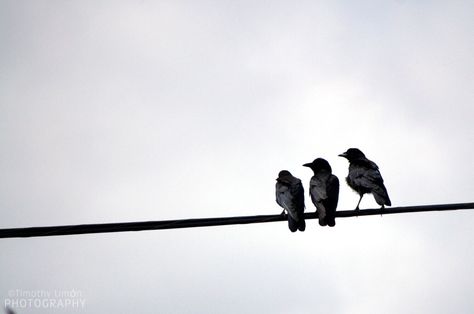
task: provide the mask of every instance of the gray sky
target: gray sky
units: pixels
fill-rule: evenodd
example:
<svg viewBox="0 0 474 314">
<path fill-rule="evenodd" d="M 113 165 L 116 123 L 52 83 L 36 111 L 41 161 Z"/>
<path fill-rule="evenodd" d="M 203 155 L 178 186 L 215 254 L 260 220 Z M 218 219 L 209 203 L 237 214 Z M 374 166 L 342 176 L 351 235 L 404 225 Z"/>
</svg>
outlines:
<svg viewBox="0 0 474 314">
<path fill-rule="evenodd" d="M 343 182 L 349 163 L 336 155 L 356 146 L 379 165 L 394 206 L 472 201 L 474 165 L 472 161 L 474 134 L 472 125 L 474 92 L 474 4 L 469 1 L 354 1 L 158 1 L 0 1 L 0 190 L 1 228 L 50 225 L 269 214 L 282 212 L 274 200 L 274 180 L 280 169 L 287 169 L 303 180 L 306 190 L 312 173 L 301 165 L 318 157 L 326 158 L 341 181 L 339 210 L 355 208 L 358 198 Z M 79 291 L 86 302 L 82 313 L 257 313 L 472 313 L 474 284 L 474 212 L 466 211 L 339 219 L 335 229 L 320 228 L 312 219 L 304 233 L 291 234 L 284 223 L 144 232 L 23 239 L 0 240 L 0 298 L 3 304 L 11 291 Z M 17 313 L 73 313 L 78 309 L 28 308 Z M 376 207 L 372 196 L 364 196 L 361 208 Z M 307 211 L 315 210 L 306 196 Z"/>
</svg>

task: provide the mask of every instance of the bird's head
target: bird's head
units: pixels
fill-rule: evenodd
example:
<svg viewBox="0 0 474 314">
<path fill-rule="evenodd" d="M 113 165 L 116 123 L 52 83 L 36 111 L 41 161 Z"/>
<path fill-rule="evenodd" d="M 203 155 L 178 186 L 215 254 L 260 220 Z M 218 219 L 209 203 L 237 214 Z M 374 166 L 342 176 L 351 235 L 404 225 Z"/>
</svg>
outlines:
<svg viewBox="0 0 474 314">
<path fill-rule="evenodd" d="M 281 181 L 292 177 L 292 175 L 289 171 L 285 170 L 283 170 L 279 172 L 278 177 L 276 180 L 279 181 Z"/>
<path fill-rule="evenodd" d="M 318 158 L 313 161 L 314 162 L 303 164 L 303 166 L 308 167 L 313 170 L 314 173 L 316 173 L 322 170 L 325 170 L 329 172 L 332 172 L 332 170 L 329 164 L 325 159 L 321 158 Z"/>
<path fill-rule="evenodd" d="M 343 157 L 349 160 L 349 162 L 353 160 L 362 159 L 360 158 L 365 158 L 365 155 L 359 149 L 355 148 L 350 148 L 345 152 L 343 153 L 338 155 L 338 156 Z"/>
</svg>

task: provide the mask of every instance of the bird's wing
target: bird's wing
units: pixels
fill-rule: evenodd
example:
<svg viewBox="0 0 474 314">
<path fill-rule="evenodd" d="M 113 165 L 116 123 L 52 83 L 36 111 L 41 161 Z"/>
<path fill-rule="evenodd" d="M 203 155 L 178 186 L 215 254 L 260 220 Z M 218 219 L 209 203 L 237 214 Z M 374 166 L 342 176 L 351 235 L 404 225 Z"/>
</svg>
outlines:
<svg viewBox="0 0 474 314">
<path fill-rule="evenodd" d="M 310 182 L 310 195 L 312 199 L 313 203 L 319 202 L 323 199 L 327 199 L 327 191 L 326 180 L 320 180 L 317 176 L 313 176 Z"/>
<path fill-rule="evenodd" d="M 372 163 L 375 167 L 368 165 L 370 164 L 364 165 L 358 165 L 354 166 L 351 170 L 350 176 L 355 185 L 361 186 L 368 189 L 372 189 L 376 186 L 383 184 L 383 179 L 379 171 L 377 166 L 373 163 Z"/>
<path fill-rule="evenodd" d="M 338 178 L 334 175 L 331 175 L 329 179 L 328 178 L 327 189 L 327 193 L 328 197 L 326 201 L 326 206 L 328 210 L 328 211 L 335 212 L 337 207 L 338 202 L 339 190 L 339 186 L 340 186 Z"/>
<path fill-rule="evenodd" d="M 275 187 L 276 197 L 276 202 L 282 207 L 286 210 L 287 210 L 285 203 L 285 199 L 289 196 L 286 195 L 289 193 L 289 187 L 279 182 L 277 182 Z"/>
<path fill-rule="evenodd" d="M 383 183 L 383 179 L 380 173 L 379 168 L 376 163 L 375 163 L 372 161 L 367 159 L 367 163 L 365 166 L 367 169 L 367 175 L 369 179 L 375 183 Z"/>
<path fill-rule="evenodd" d="M 304 202 L 304 189 L 302 184 L 300 180 L 297 184 L 292 185 L 291 190 L 291 194 L 292 194 L 295 206 L 295 209 L 300 219 L 301 217 L 303 215 L 305 207 Z"/>
<path fill-rule="evenodd" d="M 279 205 L 286 210 L 291 217 L 296 220 L 298 219 L 295 200 L 293 194 L 292 187 L 281 183 L 277 182 L 276 187 L 276 200 Z"/>
<path fill-rule="evenodd" d="M 310 194 L 312 201 L 316 208 L 319 220 L 319 224 L 322 226 L 326 226 L 327 224 L 326 220 L 327 212 L 325 201 L 328 197 L 327 190 L 327 176 L 319 174 L 312 177 L 310 184 Z"/>
</svg>

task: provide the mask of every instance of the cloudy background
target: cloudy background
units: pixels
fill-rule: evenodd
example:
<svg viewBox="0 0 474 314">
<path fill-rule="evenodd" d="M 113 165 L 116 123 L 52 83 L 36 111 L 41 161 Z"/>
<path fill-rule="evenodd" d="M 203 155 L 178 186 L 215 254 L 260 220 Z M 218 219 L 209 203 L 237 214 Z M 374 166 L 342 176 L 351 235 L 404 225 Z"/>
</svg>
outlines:
<svg viewBox="0 0 474 314">
<path fill-rule="evenodd" d="M 473 201 L 474 85 L 474 2 L 464 1 L 180 1 L 0 1 L 0 228 L 52 225 L 271 214 L 281 212 L 274 200 L 274 180 L 279 170 L 288 169 L 307 185 L 312 173 L 301 165 L 318 157 L 326 158 L 341 181 L 340 210 L 354 209 L 359 197 L 343 183 L 349 163 L 336 155 L 351 147 L 358 147 L 380 166 L 394 206 L 449 203 Z M 83 310 L 18 309 L 18 313 L 316 313 L 471 313 L 474 306 L 474 211 L 461 211 L 339 219 L 335 229 L 323 229 L 312 219 L 304 233 L 291 234 L 284 223 L 143 232 L 0 240 L 0 298 L 3 304 L 11 290 L 79 291 L 87 302 Z M 361 208 L 377 207 L 371 195 L 363 198 Z M 307 211 L 315 210 L 307 196 Z"/>
</svg>

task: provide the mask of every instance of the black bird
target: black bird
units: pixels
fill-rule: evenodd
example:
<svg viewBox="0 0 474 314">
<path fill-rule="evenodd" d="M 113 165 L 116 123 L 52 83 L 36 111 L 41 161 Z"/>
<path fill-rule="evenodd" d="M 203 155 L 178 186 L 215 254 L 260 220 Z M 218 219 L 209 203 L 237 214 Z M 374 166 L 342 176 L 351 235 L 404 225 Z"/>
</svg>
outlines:
<svg viewBox="0 0 474 314">
<path fill-rule="evenodd" d="M 328 162 L 322 158 L 317 158 L 311 163 L 304 164 L 303 166 L 308 167 L 313 170 L 314 174 L 310 181 L 310 191 L 309 191 L 312 201 L 316 208 L 319 219 L 319 223 L 322 227 L 327 225 L 331 227 L 335 227 L 335 214 L 338 202 L 339 188 L 339 181 L 336 176 L 332 174 L 332 170 Z"/>
<path fill-rule="evenodd" d="M 364 194 L 367 193 L 372 193 L 376 201 L 383 209 L 385 205 L 391 206 L 391 202 L 383 182 L 384 182 L 377 165 L 373 162 L 365 157 L 365 156 L 358 148 L 351 148 L 338 156 L 348 159 L 349 163 L 349 172 L 346 181 L 348 185 L 360 195 L 359 201 L 355 210 L 359 210 L 359 205 Z"/>
<path fill-rule="evenodd" d="M 286 211 L 288 212 L 288 225 L 291 232 L 296 232 L 296 230 L 304 231 L 305 229 L 304 211 L 305 207 L 304 202 L 304 189 L 300 179 L 296 178 L 288 170 L 283 170 L 279 172 L 276 185 L 276 201 L 284 210 L 282 214 Z"/>
</svg>

